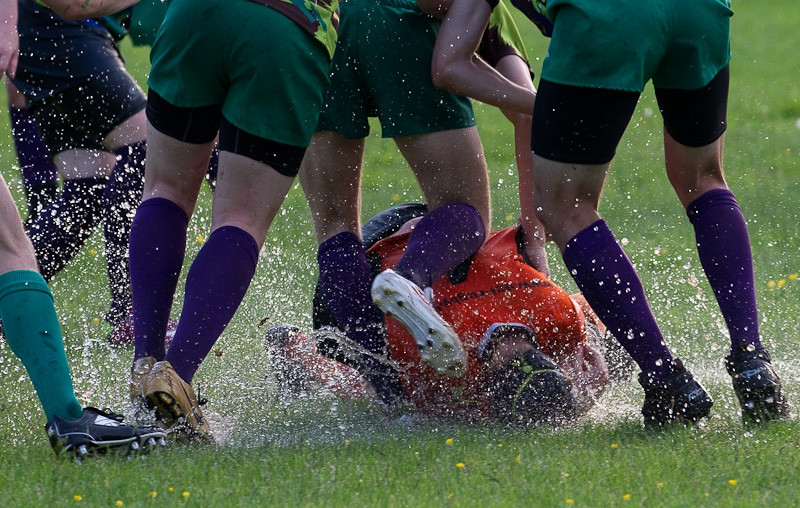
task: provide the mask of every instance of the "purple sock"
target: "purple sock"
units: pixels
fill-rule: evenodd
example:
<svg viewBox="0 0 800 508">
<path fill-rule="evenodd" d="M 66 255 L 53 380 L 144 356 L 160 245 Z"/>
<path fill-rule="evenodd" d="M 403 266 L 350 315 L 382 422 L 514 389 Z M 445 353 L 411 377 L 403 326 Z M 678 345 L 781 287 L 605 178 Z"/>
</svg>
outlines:
<svg viewBox="0 0 800 508">
<path fill-rule="evenodd" d="M 214 231 L 200 250 L 187 275 L 184 303 L 176 333 L 165 359 L 170 362 L 184 381 L 190 383 L 196 371 L 236 312 L 250 284 L 256 268 L 259 248 L 252 236 L 241 229 L 233 226 L 224 226 Z"/>
<path fill-rule="evenodd" d="M 68 179 L 59 195 L 40 213 L 27 222 L 26 231 L 33 244 L 41 275 L 49 281 L 74 257 L 94 231 L 101 220 L 101 201 L 105 186 L 106 178 Z"/>
<path fill-rule="evenodd" d="M 569 240 L 563 254 L 565 264 L 593 310 L 645 373 L 652 374 L 655 379 L 663 379 L 669 375 L 673 357 L 666 345 L 648 303 L 640 280 L 632 265 L 605 222 L 601 219 L 577 234 Z"/>
<path fill-rule="evenodd" d="M 318 251 L 318 261 L 320 273 L 319 283 L 324 300 L 336 320 L 338 327 L 346 333 L 347 337 L 374 354 L 383 356 L 388 355 L 383 317 L 383 313 L 372 303 L 370 290 L 372 278 L 371 269 L 362 243 L 358 236 L 348 231 L 336 235 L 321 244 Z M 359 371 L 370 383 L 378 396 L 384 403 L 391 404 L 404 393 L 397 374 L 391 366 L 368 355 L 360 355 L 359 359 L 351 365 Z"/>
<path fill-rule="evenodd" d="M 370 291 L 372 276 L 365 250 L 358 236 L 350 232 L 342 232 L 320 244 L 317 256 L 320 274 L 320 284 L 324 298 L 336 320 L 339 328 L 345 332 L 349 338 L 372 352 L 379 354 L 386 354 L 385 340 L 383 333 L 383 313 L 373 304 Z"/>
<path fill-rule="evenodd" d="M 697 247 L 700 260 L 718 303 L 729 330 L 732 349 L 745 348 L 749 346 L 761 347 L 754 279 L 753 264 L 750 240 L 743 215 L 733 193 L 726 189 L 715 189 L 705 193 L 690 204 L 686 212 L 694 227 Z"/>
<path fill-rule="evenodd" d="M 183 262 L 185 253 L 187 230 L 189 219 L 185 212 L 174 202 L 161 198 L 152 198 L 142 202 L 138 208 L 132 223 L 130 234 L 130 274 L 131 278 L 135 343 L 134 359 L 151 356 L 158 360 L 163 360 L 165 353 L 165 337 L 174 296 Z"/>
<path fill-rule="evenodd" d="M 115 325 L 128 318 L 131 306 L 131 296 L 128 249 L 131 224 L 142 196 L 143 189 L 146 142 L 142 141 L 137 143 L 125 146 L 115 151 L 117 155 L 117 162 L 107 183 L 103 199 L 104 232 L 111 304 L 106 318 L 111 324 Z"/>
<path fill-rule="evenodd" d="M 59 176 L 55 165 L 50 157 L 38 131 L 34 118 L 27 109 L 10 106 L 9 111 L 11 122 L 11 129 L 17 157 L 21 169 L 27 204 L 27 215 L 29 219 L 36 215 L 57 197 Z"/>
<path fill-rule="evenodd" d="M 485 228 L 482 218 L 475 208 L 466 204 L 457 203 L 439 207 L 429 212 L 418 222 L 409 238 L 406 250 L 394 269 L 399 274 L 411 280 L 421 288 L 428 287 L 440 276 L 467 259 L 481 247 L 485 239 Z"/>
<path fill-rule="evenodd" d="M 21 108 L 10 106 L 9 111 L 11 122 L 11 128 L 18 160 L 22 170 L 23 182 L 26 187 L 33 184 L 47 182 L 58 182 L 58 171 L 49 156 L 45 146 L 39 134 L 34 118 L 26 108 Z"/>
</svg>

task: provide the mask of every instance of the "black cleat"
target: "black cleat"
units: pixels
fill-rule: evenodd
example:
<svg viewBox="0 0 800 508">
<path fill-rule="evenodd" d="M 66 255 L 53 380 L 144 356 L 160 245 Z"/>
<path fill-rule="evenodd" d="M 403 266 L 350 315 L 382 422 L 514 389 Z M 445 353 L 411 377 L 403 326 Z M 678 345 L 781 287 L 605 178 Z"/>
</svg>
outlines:
<svg viewBox="0 0 800 508">
<path fill-rule="evenodd" d="M 685 424 L 694 423 L 709 415 L 714 401 L 703 386 L 685 369 L 680 361 L 676 359 L 673 365 L 673 374 L 665 380 L 656 380 L 644 373 L 639 373 L 639 382 L 645 390 L 645 400 L 641 411 L 644 418 L 645 427 L 662 427 L 680 423 Z"/>
<path fill-rule="evenodd" d="M 123 423 L 123 416 L 91 407 L 87 407 L 80 418 L 68 421 L 56 415 L 46 423 L 45 430 L 56 455 L 69 455 L 80 461 L 83 457 L 104 454 L 108 452 L 122 452 L 126 454 L 144 452 L 156 446 L 165 445 L 167 435 L 159 429 L 148 427 L 139 427 Z"/>
<path fill-rule="evenodd" d="M 733 387 L 742 408 L 742 419 L 745 424 L 786 419 L 789 415 L 789 405 L 783 393 L 780 379 L 772 367 L 770 353 L 763 348 L 759 348 L 751 351 L 740 349 L 725 358 L 725 366 L 732 379 Z"/>
</svg>

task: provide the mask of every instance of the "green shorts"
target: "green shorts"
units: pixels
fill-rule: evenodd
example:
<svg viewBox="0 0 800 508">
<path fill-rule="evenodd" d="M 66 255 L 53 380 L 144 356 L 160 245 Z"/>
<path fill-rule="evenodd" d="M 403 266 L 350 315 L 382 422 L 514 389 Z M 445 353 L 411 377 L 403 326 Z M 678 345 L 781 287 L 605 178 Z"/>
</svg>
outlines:
<svg viewBox="0 0 800 508">
<path fill-rule="evenodd" d="M 369 135 L 368 117 L 378 117 L 382 128 L 382 136 L 389 138 L 427 133 L 467 127 L 476 125 L 470 99 L 438 89 L 433 85 L 431 75 L 431 60 L 439 23 L 417 9 L 415 0 L 344 0 L 340 6 L 341 20 L 338 33 L 339 37 L 332 62 L 331 83 L 325 94 L 325 102 L 317 129 L 334 131 L 348 139 L 360 139 Z"/>
<path fill-rule="evenodd" d="M 222 105 L 222 114 L 230 123 L 252 135 L 292 146 L 308 146 L 316 126 L 322 102 L 322 93 L 329 80 L 330 62 L 326 48 L 285 15 L 263 5 L 247 0 L 172 0 L 151 52 L 152 67 L 148 85 L 169 103 L 184 108 L 217 105 Z"/>
<path fill-rule="evenodd" d="M 542 71 L 542 78 L 559 84 L 637 92 L 641 92 L 648 80 L 652 79 L 654 86 L 662 88 L 694 90 L 704 87 L 730 61 L 730 17 L 732 13 L 729 0 L 612 0 L 601 2 L 594 0 L 550 0 L 547 5 L 548 15 L 554 23 L 554 30 Z"/>
</svg>

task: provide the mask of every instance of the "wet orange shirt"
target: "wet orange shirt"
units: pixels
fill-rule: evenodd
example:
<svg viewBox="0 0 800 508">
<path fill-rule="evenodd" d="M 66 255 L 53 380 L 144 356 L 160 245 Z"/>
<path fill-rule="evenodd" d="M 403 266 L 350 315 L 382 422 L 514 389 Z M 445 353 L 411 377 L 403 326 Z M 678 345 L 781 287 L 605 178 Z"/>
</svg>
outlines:
<svg viewBox="0 0 800 508">
<path fill-rule="evenodd" d="M 467 373 L 457 380 L 437 375 L 433 369 L 420 363 L 419 351 L 412 337 L 398 321 L 387 317 L 387 334 L 392 358 L 402 366 L 404 387 L 418 409 L 435 413 L 453 413 L 474 412 L 476 416 L 483 414 L 487 406 L 484 374 L 476 352 L 479 341 L 490 325 L 496 322 L 519 322 L 535 330 L 541 351 L 555 359 L 569 355 L 576 344 L 585 341 L 585 323 L 583 313 L 577 310 L 569 294 L 523 261 L 517 250 L 515 239 L 516 227 L 491 233 L 484 245 L 474 256 L 465 280 L 454 285 L 446 275 L 433 284 L 435 308 L 446 321 L 451 324 L 461 340 L 468 357 Z M 392 268 L 405 250 L 408 234 L 388 238 L 377 243 L 370 249 L 370 253 L 380 255 L 383 269 Z"/>
</svg>

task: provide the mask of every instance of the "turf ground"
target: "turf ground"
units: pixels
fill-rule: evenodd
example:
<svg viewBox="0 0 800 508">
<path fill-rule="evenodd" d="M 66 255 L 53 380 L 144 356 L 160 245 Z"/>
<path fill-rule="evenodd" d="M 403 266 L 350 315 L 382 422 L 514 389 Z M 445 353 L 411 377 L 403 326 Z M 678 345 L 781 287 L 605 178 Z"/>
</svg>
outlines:
<svg viewBox="0 0 800 508">
<path fill-rule="evenodd" d="M 268 325 L 284 321 L 310 327 L 311 287 L 316 276 L 315 249 L 308 211 L 299 188 L 293 188 L 271 231 L 253 285 L 234 320 L 196 376 L 200 394 L 210 400 L 206 410 L 221 441 L 218 447 L 198 449 L 176 446 L 140 460 L 101 459 L 78 466 L 55 458 L 45 440 L 42 413 L 24 370 L 3 341 L 0 345 L 0 500 L 1 506 L 440 506 L 712 506 L 797 505 L 800 494 L 800 426 L 796 420 L 749 430 L 740 425 L 736 401 L 721 363 L 726 351 L 725 328 L 695 253 L 691 229 L 664 176 L 660 122 L 651 89 L 645 91 L 613 165 L 600 208 L 639 270 L 671 348 L 684 359 L 715 397 L 714 417 L 701 429 L 676 429 L 658 433 L 644 432 L 639 423 L 641 390 L 633 379 L 614 386 L 584 422 L 570 429 L 523 432 L 427 421 L 408 426 L 385 420 L 379 408 L 369 402 L 343 403 L 321 395 L 286 405 L 277 402 L 262 339 Z M 785 0 L 741 0 L 734 4 L 732 79 L 726 157 L 727 177 L 750 223 L 763 338 L 772 351 L 795 410 L 800 407 L 800 336 L 796 324 L 800 309 L 800 192 L 800 55 L 797 51 L 796 3 Z M 102 340 L 99 323 L 108 303 L 101 236 L 95 235 L 76 260 L 52 283 L 80 401 L 102 407 L 125 408 L 131 348 L 111 347 Z M 420 199 L 420 193 L 393 143 L 379 139 L 377 129 L 369 139 L 364 186 L 365 218 L 392 204 Z M 492 177 L 495 228 L 515 223 L 517 206 L 510 126 L 493 108 L 475 105 Z M 20 180 L 5 122 L 0 125 L 0 170 L 20 197 Z M 206 188 L 190 228 L 190 257 L 208 235 L 209 194 Z M 125 45 L 130 68 L 144 85 L 147 71 L 147 51 Z M 547 43 L 522 21 L 537 73 Z M 570 290 L 575 287 L 551 248 L 553 279 Z"/>
</svg>

